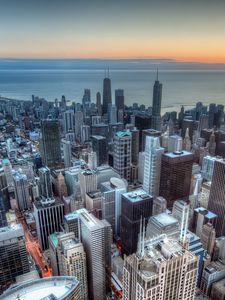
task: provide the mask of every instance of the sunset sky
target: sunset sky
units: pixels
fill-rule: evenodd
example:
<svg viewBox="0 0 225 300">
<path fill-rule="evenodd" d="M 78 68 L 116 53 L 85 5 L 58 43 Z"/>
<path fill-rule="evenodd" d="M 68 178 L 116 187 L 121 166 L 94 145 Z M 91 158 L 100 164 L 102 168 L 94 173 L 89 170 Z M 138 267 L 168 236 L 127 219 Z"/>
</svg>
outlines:
<svg viewBox="0 0 225 300">
<path fill-rule="evenodd" d="M 79 0 L 0 0 L 0 58 L 170 58 L 185 61 L 216 62 L 225 62 L 225 0 L 141 0 L 137 1 L 129 0 Z"/>
</svg>

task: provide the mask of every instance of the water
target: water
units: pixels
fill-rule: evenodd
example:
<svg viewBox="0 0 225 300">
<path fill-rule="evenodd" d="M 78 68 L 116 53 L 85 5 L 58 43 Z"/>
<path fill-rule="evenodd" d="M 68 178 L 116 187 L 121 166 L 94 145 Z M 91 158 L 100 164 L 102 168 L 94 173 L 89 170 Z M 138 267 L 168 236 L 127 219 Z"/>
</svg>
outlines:
<svg viewBox="0 0 225 300">
<path fill-rule="evenodd" d="M 117 60 L 113 61 L 97 60 L 0 60 L 0 95 L 6 97 L 24 100 L 30 100 L 32 94 L 39 96 L 51 101 L 64 95 L 71 101 L 80 102 L 85 88 L 91 88 L 91 93 L 92 101 L 95 101 L 95 96 L 98 91 L 102 92 L 102 83 L 104 76 L 104 69 L 109 67 L 112 86 L 112 93 L 114 99 L 114 90 L 118 88 L 124 89 L 125 97 L 125 104 L 130 105 L 135 102 L 149 106 L 152 104 L 152 98 L 153 86 L 156 75 L 156 68 L 159 67 L 159 78 L 163 85 L 163 99 L 162 101 L 163 111 L 179 110 L 181 105 L 192 106 L 198 101 L 202 101 L 204 104 L 215 103 L 225 104 L 225 65 L 215 65 L 184 63 L 179 63 L 172 61 L 136 60 Z"/>
</svg>

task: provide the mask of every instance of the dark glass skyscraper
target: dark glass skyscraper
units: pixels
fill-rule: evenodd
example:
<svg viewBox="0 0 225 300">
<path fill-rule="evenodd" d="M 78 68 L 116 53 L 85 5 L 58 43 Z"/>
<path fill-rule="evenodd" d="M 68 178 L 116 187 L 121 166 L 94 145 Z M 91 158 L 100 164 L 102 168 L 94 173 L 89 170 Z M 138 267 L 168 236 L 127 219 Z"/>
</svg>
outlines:
<svg viewBox="0 0 225 300">
<path fill-rule="evenodd" d="M 225 196 L 225 187 L 224 183 L 225 165 L 225 161 L 222 159 L 217 159 L 214 164 L 212 180 L 209 199 L 208 205 L 208 209 L 218 215 L 218 217 L 215 228 L 216 230 L 216 235 L 217 237 L 224 236 L 225 234 L 225 200 L 224 202 Z"/>
<path fill-rule="evenodd" d="M 60 133 L 59 120 L 47 119 L 46 120 L 42 120 L 41 125 L 41 132 L 42 136 L 41 143 L 41 154 L 43 165 L 50 167 L 54 167 L 58 166 L 61 162 L 61 158 L 60 139 Z"/>
<path fill-rule="evenodd" d="M 124 91 L 122 89 L 119 89 L 115 90 L 115 104 L 117 108 L 117 110 L 124 110 Z"/>
<path fill-rule="evenodd" d="M 108 110 L 108 105 L 112 103 L 111 88 L 111 81 L 107 76 L 105 79 L 104 77 L 103 86 L 103 102 L 102 115 L 107 114 Z"/>
<path fill-rule="evenodd" d="M 162 91 L 162 83 L 159 82 L 158 77 L 158 69 L 157 71 L 157 76 L 153 89 L 153 97 L 152 114 L 155 118 L 156 117 L 161 115 L 161 109 Z"/>
<path fill-rule="evenodd" d="M 166 153 L 162 155 L 161 169 L 160 190 L 160 196 L 164 197 L 167 201 L 167 207 L 172 208 L 175 200 L 182 199 L 188 201 L 189 198 L 191 181 L 193 160 L 193 154 L 186 151 L 176 152 Z"/>
</svg>

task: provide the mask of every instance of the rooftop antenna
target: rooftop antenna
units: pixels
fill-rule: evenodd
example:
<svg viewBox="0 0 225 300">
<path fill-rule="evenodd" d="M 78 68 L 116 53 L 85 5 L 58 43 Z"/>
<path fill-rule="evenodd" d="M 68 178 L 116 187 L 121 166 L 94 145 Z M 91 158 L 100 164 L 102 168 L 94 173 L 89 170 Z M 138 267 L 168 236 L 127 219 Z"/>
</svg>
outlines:
<svg viewBox="0 0 225 300">
<path fill-rule="evenodd" d="M 108 68 L 108 79 L 109 77 L 109 66 Z"/>
<path fill-rule="evenodd" d="M 141 256 L 142 250 L 142 217 L 141 215 L 140 224 L 139 238 L 138 247 L 138 252 L 139 256 Z"/>
<path fill-rule="evenodd" d="M 156 79 L 158 82 L 158 66 L 157 69 L 157 75 Z"/>
<path fill-rule="evenodd" d="M 144 252 L 145 240 L 145 217 L 143 220 L 143 228 L 142 243 L 142 248 L 141 252 L 142 254 L 142 258 L 144 256 Z"/>
</svg>

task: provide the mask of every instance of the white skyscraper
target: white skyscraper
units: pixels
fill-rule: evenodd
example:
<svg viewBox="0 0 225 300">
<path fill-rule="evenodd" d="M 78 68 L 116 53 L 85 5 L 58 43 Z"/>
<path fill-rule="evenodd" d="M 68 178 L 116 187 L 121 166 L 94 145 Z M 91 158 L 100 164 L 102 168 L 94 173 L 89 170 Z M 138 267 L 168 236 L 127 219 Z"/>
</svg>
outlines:
<svg viewBox="0 0 225 300">
<path fill-rule="evenodd" d="M 87 264 L 88 290 L 89 298 L 93 300 L 105 300 L 107 292 L 109 288 L 110 275 L 111 261 L 111 254 L 112 232 L 111 225 L 105 220 L 100 220 L 96 218 L 90 213 L 84 210 L 82 210 L 80 214 L 81 226 L 81 233 L 82 241 L 87 257 Z"/>
<path fill-rule="evenodd" d="M 161 157 L 164 151 L 164 148 L 160 147 L 159 137 L 155 137 L 147 136 L 146 138 L 145 153 L 144 172 L 143 187 L 145 191 L 149 194 L 154 197 L 157 197 L 159 194 L 160 174 L 161 170 Z"/>
<path fill-rule="evenodd" d="M 81 296 L 80 300 L 87 300 L 88 298 L 87 276 L 86 265 L 86 254 L 84 250 L 83 244 L 76 240 L 75 239 L 75 234 L 71 232 L 70 234 L 65 234 L 61 235 L 58 239 L 58 245 L 57 249 L 59 264 L 59 270 L 60 276 L 74 276 L 80 282 Z"/>
</svg>

